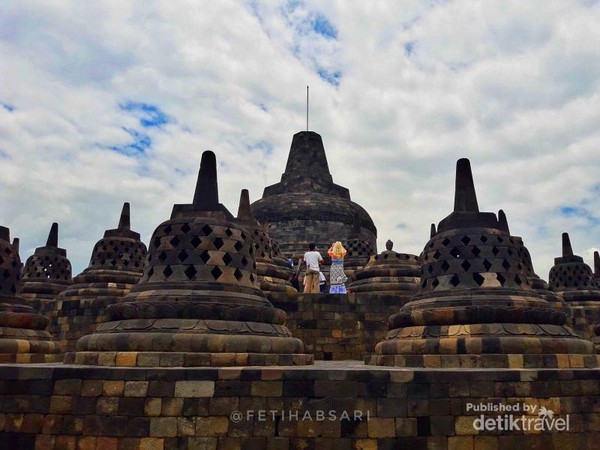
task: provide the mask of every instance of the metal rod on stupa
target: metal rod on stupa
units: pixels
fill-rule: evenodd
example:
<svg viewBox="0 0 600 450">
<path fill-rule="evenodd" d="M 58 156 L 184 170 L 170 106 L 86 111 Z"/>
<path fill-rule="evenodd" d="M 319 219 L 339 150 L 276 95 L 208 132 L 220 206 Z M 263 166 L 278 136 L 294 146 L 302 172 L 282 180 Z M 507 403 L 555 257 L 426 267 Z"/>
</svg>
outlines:
<svg viewBox="0 0 600 450">
<path fill-rule="evenodd" d="M 570 235 L 566 232 L 562 234 L 562 256 L 564 257 L 569 256 L 573 256 L 573 252 L 569 236 Z"/>
<path fill-rule="evenodd" d="M 600 255 L 598 251 L 594 251 L 594 274 L 597 276 L 595 277 L 600 277 Z"/>
<path fill-rule="evenodd" d="M 207 210 L 219 204 L 218 195 L 216 156 L 212 151 L 205 151 L 202 155 L 198 178 L 195 192 L 193 200 L 193 205 L 199 208 Z"/>
<path fill-rule="evenodd" d="M 58 246 L 58 223 L 54 222 L 52 225 L 47 239 L 46 246 L 47 247 L 57 248 Z"/>
<path fill-rule="evenodd" d="M 471 170 L 470 161 L 466 158 L 462 158 L 457 161 L 456 172 L 455 197 L 454 212 L 479 212 L 475 189 Z"/>
<path fill-rule="evenodd" d="M 242 189 L 240 197 L 239 207 L 238 208 L 237 219 L 254 219 L 250 206 L 249 193 L 248 189 Z"/>
<path fill-rule="evenodd" d="M 128 202 L 124 202 L 118 226 L 118 229 L 123 229 L 130 230 L 130 203 Z"/>
</svg>

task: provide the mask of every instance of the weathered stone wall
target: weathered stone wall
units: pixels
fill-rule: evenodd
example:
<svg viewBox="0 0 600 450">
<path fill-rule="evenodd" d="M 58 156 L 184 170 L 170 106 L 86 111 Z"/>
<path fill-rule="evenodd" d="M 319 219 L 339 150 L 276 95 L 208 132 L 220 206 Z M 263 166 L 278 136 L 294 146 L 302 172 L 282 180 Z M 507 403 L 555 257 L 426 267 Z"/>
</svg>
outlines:
<svg viewBox="0 0 600 450">
<path fill-rule="evenodd" d="M 0 372 L 0 449 L 47 450 L 69 449 L 78 450 L 255 449 L 409 449 L 413 450 L 596 449 L 600 438 L 600 369 L 539 370 L 420 370 L 357 366 L 341 368 L 332 363 L 321 363 L 321 367 L 307 368 L 144 369 L 44 366 L 38 367 L 11 365 L 2 366 Z M 554 418 L 569 419 L 569 430 L 560 432 L 478 431 L 472 426 L 478 417 L 494 418 L 505 413 L 477 412 L 469 409 L 469 404 L 535 405 L 536 409 L 528 417 L 536 418 L 541 408 L 552 411 Z M 331 410 L 335 420 L 317 419 L 320 410 L 329 418 Z M 363 420 L 355 419 L 355 411 L 362 413 Z"/>
<path fill-rule="evenodd" d="M 292 218 L 270 223 L 270 233 L 278 240 L 282 255 L 287 256 L 292 255 L 296 257 L 302 256 L 308 249 L 308 244 L 314 242 L 323 257 L 328 258 L 327 251 L 335 241 L 345 242 L 352 231 L 352 225 L 338 221 L 309 219 L 290 219 Z M 373 232 L 366 228 L 361 228 L 360 236 L 363 240 L 372 244 L 372 248 L 376 249 L 376 236 Z"/>
<path fill-rule="evenodd" d="M 397 312 L 402 304 L 408 301 L 408 296 L 377 295 L 369 294 L 299 294 L 292 296 L 269 294 L 267 296 L 274 306 L 287 312 L 286 325 L 293 335 L 303 341 L 306 353 L 313 353 L 316 360 L 363 360 L 366 353 L 372 353 L 376 344 L 383 339 L 388 330 L 387 321 L 389 316 Z"/>
</svg>

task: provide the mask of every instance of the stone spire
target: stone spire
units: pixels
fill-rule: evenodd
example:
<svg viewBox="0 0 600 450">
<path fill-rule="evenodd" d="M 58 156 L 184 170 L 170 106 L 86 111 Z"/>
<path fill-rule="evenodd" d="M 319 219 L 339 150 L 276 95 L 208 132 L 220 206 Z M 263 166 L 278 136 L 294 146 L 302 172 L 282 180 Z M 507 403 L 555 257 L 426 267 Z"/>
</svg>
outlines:
<svg viewBox="0 0 600 450">
<path fill-rule="evenodd" d="M 236 221 L 246 228 L 250 233 L 254 242 L 253 247 L 256 260 L 257 272 L 260 287 L 263 292 L 292 294 L 298 291 L 292 287 L 290 282 L 289 271 L 282 267 L 278 267 L 273 260 L 273 252 L 272 241 L 269 236 L 267 227 L 263 227 L 255 218 L 250 207 L 249 192 L 246 188 L 241 191 L 240 199 Z"/>
<path fill-rule="evenodd" d="M 0 276 L 0 363 L 33 363 L 56 362 L 62 360 L 59 346 L 52 340 L 52 336 L 45 330 L 49 320 L 38 312 L 20 296 L 21 292 L 21 261 L 18 253 L 10 242 L 10 232 L 8 228 L 0 226 Z"/>
<path fill-rule="evenodd" d="M 310 183 L 316 183 L 320 185 L 328 185 L 333 183 L 332 177 L 330 173 L 322 139 L 320 135 L 311 131 L 303 131 L 294 135 L 291 146 L 285 170 L 281 178 L 282 183 L 288 183 L 295 184 L 302 190 L 310 187 Z"/>
<path fill-rule="evenodd" d="M 531 281 L 535 277 L 528 252 L 520 237 L 509 235 L 506 215 L 479 211 L 469 161 L 461 158 L 457 164 L 455 210 L 438 224 L 437 232 L 426 245 L 420 257 L 422 273 L 419 291 L 389 321 L 390 331 L 385 339 L 376 346 L 376 355 L 370 359 L 370 364 L 421 367 L 558 367 L 569 358 L 560 358 L 557 353 L 582 355 L 589 367 L 595 367 L 598 363 L 591 342 L 581 339 L 566 324 L 566 313 L 550 304 Z"/>
<path fill-rule="evenodd" d="M 463 158 L 458 160 L 456 170 L 455 194 L 454 211 L 457 212 L 479 212 L 473 178 L 469 159 Z"/>
<path fill-rule="evenodd" d="M 598 251 L 594 251 L 594 275 L 596 279 L 600 279 L 600 255 Z"/>
<path fill-rule="evenodd" d="M 233 220 L 233 217 L 227 208 L 219 202 L 218 189 L 216 155 L 211 151 L 205 151 L 202 156 L 198 177 L 192 204 L 177 204 L 173 206 L 171 218 L 187 216 L 193 216 L 200 212 L 211 214 L 215 214 L 220 217 L 222 216 L 229 220 Z"/>
<path fill-rule="evenodd" d="M 66 250 L 58 247 L 58 224 L 53 222 L 45 246 L 36 248 L 34 254 L 27 259 L 23 272 L 23 278 L 22 297 L 29 301 L 34 302 L 33 307 L 51 317 L 55 306 L 54 301 L 59 293 L 65 290 L 72 282 L 72 268 Z"/>
<path fill-rule="evenodd" d="M 121 214 L 118 226 L 118 229 L 125 230 L 130 230 L 130 206 L 129 202 L 125 202 L 123 205 Z"/>
<path fill-rule="evenodd" d="M 47 240 L 46 245 L 46 247 L 55 248 L 59 247 L 58 246 L 58 223 L 54 222 L 51 227 Z"/>
<path fill-rule="evenodd" d="M 218 202 L 216 159 L 213 152 L 203 152 L 193 204 L 174 205 L 171 219 L 160 224 L 153 233 L 142 279 L 120 303 L 106 307 L 110 322 L 101 324 L 92 335 L 85 336 L 77 342 L 78 353 L 68 355 L 68 362 L 102 365 L 119 365 L 112 355 L 121 351 L 135 352 L 135 359 L 127 365 L 148 366 L 211 366 L 307 364 L 312 362 L 312 355 L 303 354 L 303 345 L 284 325 L 286 316 L 284 311 L 274 308 L 259 288 L 255 249 L 251 231 L 233 219 L 230 212 Z M 248 210 L 247 192 L 242 194 L 241 211 L 244 222 L 252 226 L 259 225 L 253 217 L 244 215 Z"/>
<path fill-rule="evenodd" d="M 80 337 L 92 333 L 98 324 L 105 316 L 105 307 L 116 302 L 130 291 L 131 287 L 137 283 L 141 277 L 147 252 L 146 246 L 140 239 L 140 234 L 132 230 L 130 224 L 130 203 L 124 202 L 117 228 L 105 230 L 103 237 L 94 246 L 88 267 L 84 271 L 73 278 L 73 284 L 58 294 L 54 316 L 49 329 L 57 336 L 63 351 L 71 351 Z"/>
</svg>

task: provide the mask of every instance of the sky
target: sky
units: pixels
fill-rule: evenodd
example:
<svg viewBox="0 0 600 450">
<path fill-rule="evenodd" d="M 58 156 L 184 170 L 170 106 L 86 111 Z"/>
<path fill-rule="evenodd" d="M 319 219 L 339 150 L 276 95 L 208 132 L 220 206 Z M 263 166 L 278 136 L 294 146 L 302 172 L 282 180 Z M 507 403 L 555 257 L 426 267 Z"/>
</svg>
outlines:
<svg viewBox="0 0 600 450">
<path fill-rule="evenodd" d="M 131 202 L 131 225 L 147 243 L 155 227 L 169 218 L 173 203 L 191 203 L 202 151 L 209 149 L 217 154 L 220 200 L 235 215 L 241 189 L 248 188 L 252 202 L 260 198 L 264 187 L 281 180 L 293 134 L 306 128 L 306 85 L 311 91 L 309 128 L 322 136 L 334 182 L 349 188 L 352 199 L 368 211 L 377 226 L 379 251 L 390 238 L 396 251 L 419 254 L 429 239 L 430 224 L 439 222 L 452 211 L 455 163 L 460 157 L 470 158 L 481 211 L 505 210 L 512 234 L 522 237 L 532 256 L 536 272 L 544 279 L 561 249 L 561 232 L 569 232 L 574 251 L 592 265 L 592 252 L 600 246 L 600 3 L 596 1 L 325 1 L 103 1 L 99 2 L 7 0 L 0 7 L 0 223 L 20 238 L 23 261 L 45 242 L 52 222 L 59 222 L 59 245 L 67 250 L 75 275 L 87 267 L 93 246 L 107 228 L 116 228 L 123 201 Z"/>
</svg>

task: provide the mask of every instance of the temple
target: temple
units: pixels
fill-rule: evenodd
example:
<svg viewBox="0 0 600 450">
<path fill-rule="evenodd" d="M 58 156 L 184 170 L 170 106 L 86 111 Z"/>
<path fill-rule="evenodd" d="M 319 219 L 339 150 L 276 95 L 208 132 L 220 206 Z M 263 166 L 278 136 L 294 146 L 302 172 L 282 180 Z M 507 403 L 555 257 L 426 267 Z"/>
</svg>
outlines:
<svg viewBox="0 0 600 450">
<path fill-rule="evenodd" d="M 108 306 L 109 321 L 99 325 L 93 334 L 82 337 L 77 344 L 77 352 L 66 354 L 66 361 L 81 364 L 112 366 L 185 366 L 301 365 L 312 363 L 312 355 L 304 354 L 302 341 L 293 337 L 284 325 L 286 317 L 284 311 L 274 308 L 259 288 L 254 241 L 251 232 L 239 224 L 218 198 L 216 158 L 213 152 L 205 151 L 202 157 L 193 203 L 174 205 L 170 219 L 158 226 L 152 237 L 142 279 L 120 303 Z M 245 219 L 244 194 L 242 195 L 241 217 Z"/>
<path fill-rule="evenodd" d="M 375 355 L 366 358 L 370 364 L 423 367 L 569 367 L 569 358 L 560 358 L 561 354 L 585 358 L 589 366 L 597 366 L 597 359 L 590 341 L 582 339 L 566 325 L 567 315 L 535 291 L 529 280 L 534 272 L 521 238 L 510 235 L 505 215 L 479 211 L 469 159 L 461 159 L 457 162 L 454 211 L 432 229 L 432 237 L 425 247 L 421 256 L 422 277 L 419 290 L 399 312 L 390 318 L 390 331 L 384 340 L 376 346 Z"/>
<path fill-rule="evenodd" d="M 36 248 L 34 254 L 27 259 L 23 271 L 22 287 L 21 296 L 25 299 L 34 303 L 34 308 L 48 310 L 53 306 L 43 306 L 39 303 L 50 302 L 54 302 L 58 294 L 68 288 L 72 281 L 72 268 L 65 249 L 58 247 L 58 223 L 53 223 L 50 230 L 47 241 L 45 246 Z"/>
<path fill-rule="evenodd" d="M 120 301 L 141 278 L 147 250 L 145 245 L 140 239 L 140 234 L 130 229 L 130 204 L 126 202 L 123 206 L 117 228 L 106 230 L 102 238 L 94 246 L 88 267 L 84 271 L 73 278 L 72 283 L 67 289 L 60 292 L 53 307 L 49 312 L 51 316 L 50 330 L 57 338 L 63 351 L 73 351 L 78 339 L 93 332 L 99 323 L 106 321 L 107 317 L 105 311 L 107 306 Z"/>
<path fill-rule="evenodd" d="M 329 169 L 321 135 L 311 131 L 303 131 L 294 135 L 285 169 L 280 182 L 265 188 L 262 198 L 251 205 L 254 215 L 259 222 L 268 222 L 270 226 L 270 234 L 278 241 L 283 255 L 297 257 L 303 255 L 308 249 L 308 244 L 313 241 L 324 255 L 331 244 L 337 241 L 347 242 L 349 238 L 365 241 L 370 249 L 376 249 L 377 230 L 370 216 L 362 207 L 351 200 L 349 190 L 334 183 Z"/>
<path fill-rule="evenodd" d="M 595 274 L 572 249 L 568 235 L 564 234 L 562 256 L 555 259 L 548 283 L 535 274 L 531 257 L 521 238 L 511 234 L 506 214 L 480 211 L 469 160 L 457 161 L 453 212 L 430 228 L 430 237 L 420 256 L 395 251 L 391 237 L 379 254 L 376 247 L 376 229 L 366 210 L 350 200 L 348 189 L 333 183 L 320 135 L 308 131 L 295 134 L 282 181 L 265 189 L 263 198 L 250 205 L 248 190 L 242 189 L 236 218 L 219 199 L 216 154 L 203 152 L 192 203 L 174 205 L 169 219 L 157 225 L 147 247 L 130 227 L 130 204 L 124 204 L 117 229 L 108 229 L 94 247 L 88 267 L 71 281 L 66 250 L 58 248 L 58 226 L 52 226 L 46 247 L 37 248 L 25 266 L 23 287 L 29 299 L 21 298 L 21 262 L 16 238 L 11 245 L 8 228 L 0 227 L 0 449 L 74 450 L 381 449 L 443 450 L 590 449 L 598 448 L 600 391 L 600 313 L 600 258 L 595 254 Z M 326 259 L 321 271 L 328 273 L 327 248 L 338 240 L 348 249 L 345 260 L 348 293 L 303 294 L 292 288 L 289 279 L 300 272 L 289 260 L 304 253 L 309 242 L 315 242 Z M 506 429 L 509 423 L 534 424 L 530 429 Z"/>
<path fill-rule="evenodd" d="M 14 362 L 19 363 L 38 363 L 62 361 L 62 357 L 59 346 L 53 339 L 50 333 L 44 330 L 48 324 L 49 320 L 32 307 L 27 301 L 20 296 L 21 286 L 21 262 L 17 247 L 10 243 L 10 230 L 0 225 L 0 363 Z"/>
</svg>

